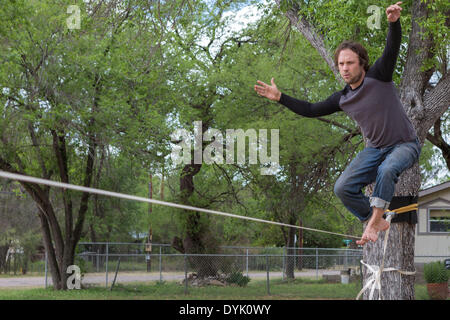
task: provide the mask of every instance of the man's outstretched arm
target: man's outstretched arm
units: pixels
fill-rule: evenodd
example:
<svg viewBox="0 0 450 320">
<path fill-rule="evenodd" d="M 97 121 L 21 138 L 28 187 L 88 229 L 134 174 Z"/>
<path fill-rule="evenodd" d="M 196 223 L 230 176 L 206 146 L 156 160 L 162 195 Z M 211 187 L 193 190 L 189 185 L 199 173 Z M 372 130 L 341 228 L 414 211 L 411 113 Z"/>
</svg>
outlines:
<svg viewBox="0 0 450 320">
<path fill-rule="evenodd" d="M 339 101 L 342 94 L 340 91 L 335 93 L 325 100 L 317 103 L 313 103 L 293 98 L 280 92 L 277 88 L 273 78 L 271 80 L 271 85 L 265 84 L 264 82 L 257 80 L 258 85 L 254 86 L 255 90 L 259 95 L 280 103 L 287 107 L 292 111 L 300 115 L 307 117 L 318 117 L 328 115 L 341 110 L 339 106 Z"/>
</svg>

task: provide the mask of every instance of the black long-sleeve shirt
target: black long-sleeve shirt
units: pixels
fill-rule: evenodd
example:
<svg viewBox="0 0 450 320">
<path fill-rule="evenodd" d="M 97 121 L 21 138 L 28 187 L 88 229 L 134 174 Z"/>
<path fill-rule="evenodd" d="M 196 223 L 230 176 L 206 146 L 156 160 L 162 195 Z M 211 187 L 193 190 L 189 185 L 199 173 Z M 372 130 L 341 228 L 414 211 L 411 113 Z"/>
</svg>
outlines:
<svg viewBox="0 0 450 320">
<path fill-rule="evenodd" d="M 279 103 L 284 105 L 297 114 L 307 117 L 318 117 L 328 115 L 340 111 L 344 111 L 357 122 L 368 141 L 368 147 L 381 148 L 391 146 L 399 143 L 412 141 L 416 139 L 416 132 L 405 112 L 392 79 L 401 42 L 401 28 L 400 19 L 393 23 L 389 23 L 389 29 L 385 48 L 382 55 L 368 70 L 360 86 L 354 90 L 347 84 L 343 90 L 334 93 L 325 100 L 317 103 L 312 103 L 294 98 L 282 93 Z"/>
</svg>

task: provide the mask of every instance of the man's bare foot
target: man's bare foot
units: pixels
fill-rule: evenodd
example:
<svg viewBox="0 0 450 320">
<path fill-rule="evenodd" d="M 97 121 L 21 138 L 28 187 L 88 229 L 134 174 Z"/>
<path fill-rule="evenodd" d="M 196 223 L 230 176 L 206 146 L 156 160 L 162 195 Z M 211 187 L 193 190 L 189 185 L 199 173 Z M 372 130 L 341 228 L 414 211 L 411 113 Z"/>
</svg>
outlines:
<svg viewBox="0 0 450 320">
<path fill-rule="evenodd" d="M 356 242 L 359 245 L 363 245 L 369 241 L 374 242 L 376 242 L 378 238 L 378 232 L 387 230 L 389 227 L 389 223 L 385 220 L 381 218 L 382 221 L 375 223 L 377 225 L 372 225 L 368 224 L 360 240 Z"/>
<path fill-rule="evenodd" d="M 378 238 L 378 232 L 387 230 L 390 225 L 386 220 L 382 218 L 384 212 L 382 209 L 374 207 L 372 216 L 368 223 L 366 228 L 360 240 L 356 242 L 359 245 L 363 245 L 369 241 L 375 242 Z"/>
</svg>

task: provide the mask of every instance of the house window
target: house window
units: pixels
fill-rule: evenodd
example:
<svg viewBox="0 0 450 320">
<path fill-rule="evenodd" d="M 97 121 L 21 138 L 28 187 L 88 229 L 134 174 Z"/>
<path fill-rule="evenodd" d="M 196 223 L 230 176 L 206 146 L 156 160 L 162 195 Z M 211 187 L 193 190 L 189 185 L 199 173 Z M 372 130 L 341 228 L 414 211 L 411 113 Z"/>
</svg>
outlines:
<svg viewBox="0 0 450 320">
<path fill-rule="evenodd" d="M 450 232 L 450 208 L 446 208 L 448 209 L 430 209 L 429 212 L 429 228 L 430 232 L 442 232 L 446 233 Z"/>
</svg>

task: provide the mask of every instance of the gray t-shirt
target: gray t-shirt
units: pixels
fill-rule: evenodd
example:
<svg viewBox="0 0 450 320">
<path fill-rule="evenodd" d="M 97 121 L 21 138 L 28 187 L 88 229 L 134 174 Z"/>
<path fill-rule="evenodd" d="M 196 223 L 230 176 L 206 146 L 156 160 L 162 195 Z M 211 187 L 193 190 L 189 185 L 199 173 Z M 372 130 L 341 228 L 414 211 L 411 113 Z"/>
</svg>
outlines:
<svg viewBox="0 0 450 320">
<path fill-rule="evenodd" d="M 282 93 L 281 97 L 279 102 L 298 114 L 308 117 L 318 117 L 334 113 L 339 111 L 343 111 L 356 121 L 367 139 L 369 147 L 382 148 L 415 140 L 417 136 L 415 130 L 402 105 L 396 88 L 392 80 L 392 76 L 395 66 L 401 42 L 401 31 L 400 20 L 394 23 L 390 23 L 386 46 L 382 56 L 369 68 L 361 85 L 354 90 L 347 84 L 343 90 L 334 93 L 326 100 L 316 103 L 310 103 L 306 101 L 296 99 Z"/>
</svg>

